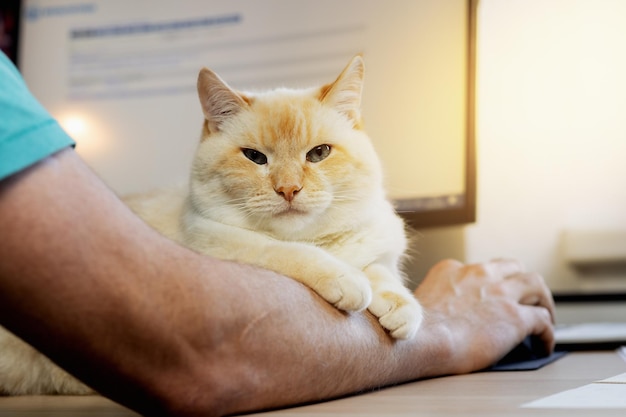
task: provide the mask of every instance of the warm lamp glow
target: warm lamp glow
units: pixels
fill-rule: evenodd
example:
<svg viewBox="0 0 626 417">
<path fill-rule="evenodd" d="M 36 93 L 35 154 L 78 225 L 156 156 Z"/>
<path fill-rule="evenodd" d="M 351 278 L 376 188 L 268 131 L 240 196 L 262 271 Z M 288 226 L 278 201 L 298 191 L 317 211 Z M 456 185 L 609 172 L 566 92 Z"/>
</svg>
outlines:
<svg viewBox="0 0 626 417">
<path fill-rule="evenodd" d="M 69 116 L 64 119 L 60 121 L 61 125 L 67 132 L 71 136 L 76 139 L 80 137 L 82 138 L 88 131 L 88 127 L 87 123 L 83 117 L 77 116 Z"/>
<path fill-rule="evenodd" d="M 95 116 L 94 118 L 92 113 L 86 112 L 77 113 L 73 111 L 60 114 L 57 119 L 66 132 L 75 140 L 77 152 L 82 156 L 88 158 L 97 158 L 97 155 L 102 155 L 106 151 L 105 131 Z"/>
</svg>

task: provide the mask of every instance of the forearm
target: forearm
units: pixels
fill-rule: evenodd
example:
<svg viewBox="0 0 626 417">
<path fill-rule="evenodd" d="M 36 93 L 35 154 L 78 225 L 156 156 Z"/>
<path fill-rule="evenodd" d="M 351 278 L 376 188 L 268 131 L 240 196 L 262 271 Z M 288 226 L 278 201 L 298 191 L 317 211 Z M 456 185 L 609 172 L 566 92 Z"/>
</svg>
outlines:
<svg viewBox="0 0 626 417">
<path fill-rule="evenodd" d="M 368 313 L 347 314 L 334 309 L 303 285 L 274 273 L 205 257 L 183 248 L 157 234 L 136 217 L 68 150 L 17 176 L 0 183 L 0 317 L 9 328 L 103 394 L 147 415 L 221 415 L 330 398 L 416 378 L 472 371 L 488 365 L 529 333 L 541 334 L 549 345 L 552 336 L 547 309 L 517 305 L 522 296 L 496 296 L 485 300 L 471 294 L 483 294 L 482 283 L 471 283 L 467 289 L 448 288 L 446 279 L 455 271 L 440 271 L 445 278 L 435 277 L 420 287 L 427 316 L 415 340 L 392 341 Z"/>
<path fill-rule="evenodd" d="M 176 286 L 176 268 L 184 274 L 187 253 L 159 237 L 132 215 L 97 179 L 71 151 L 67 150 L 14 177 L 0 183 L 0 287 L 0 316 L 6 326 L 103 393 L 133 406 L 155 405 L 160 384 L 168 380 L 168 372 L 183 368 L 187 348 L 178 333 L 189 329 L 178 326 L 186 300 L 192 290 L 192 279 L 183 279 L 184 285 Z"/>
<path fill-rule="evenodd" d="M 0 312 L 5 324 L 97 390 L 141 412 L 155 413 L 159 410 L 184 407 L 188 411 L 241 411 L 327 398 L 434 372 L 420 366 L 433 364 L 432 358 L 422 361 L 417 354 L 408 367 L 405 348 L 391 341 L 367 314 L 346 315 L 329 306 L 308 289 L 289 279 L 269 272 L 209 259 L 184 249 L 157 235 L 129 212 L 69 150 L 16 177 L 3 182 L 0 189 L 0 255 Z"/>
</svg>

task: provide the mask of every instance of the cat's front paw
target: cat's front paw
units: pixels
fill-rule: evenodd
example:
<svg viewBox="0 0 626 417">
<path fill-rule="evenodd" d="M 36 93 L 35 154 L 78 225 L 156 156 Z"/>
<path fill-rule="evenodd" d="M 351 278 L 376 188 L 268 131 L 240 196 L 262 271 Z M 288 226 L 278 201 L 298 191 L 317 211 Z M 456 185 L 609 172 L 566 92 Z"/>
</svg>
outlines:
<svg viewBox="0 0 626 417">
<path fill-rule="evenodd" d="M 410 339 L 414 337 L 418 331 L 423 319 L 423 311 L 421 306 L 417 300 L 411 295 L 407 295 L 391 291 L 381 291 L 373 295 L 373 300 L 367 309 L 378 318 L 381 325 L 388 330 L 391 336 L 397 339 Z"/>
<path fill-rule="evenodd" d="M 336 271 L 336 275 L 320 278 L 312 288 L 327 301 L 332 304 L 337 308 L 346 311 L 361 311 L 368 307 L 372 299 L 372 291 L 366 276 L 359 270 L 347 266 Z"/>
</svg>

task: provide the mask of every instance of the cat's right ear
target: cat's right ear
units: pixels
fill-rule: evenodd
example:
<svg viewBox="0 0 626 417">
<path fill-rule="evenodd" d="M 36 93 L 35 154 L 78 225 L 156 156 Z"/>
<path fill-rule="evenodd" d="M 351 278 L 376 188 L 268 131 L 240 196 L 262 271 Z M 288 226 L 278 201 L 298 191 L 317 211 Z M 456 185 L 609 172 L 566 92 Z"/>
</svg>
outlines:
<svg viewBox="0 0 626 417">
<path fill-rule="evenodd" d="M 210 132 L 219 131 L 223 122 L 236 114 L 247 105 L 246 100 L 239 94 L 231 88 L 216 74 L 207 68 L 203 68 L 200 72 L 198 77 L 197 86 L 199 98 L 204 115 L 207 121 L 207 126 Z"/>
<path fill-rule="evenodd" d="M 362 56 L 359 54 L 354 56 L 348 65 L 339 76 L 334 83 L 322 87 L 320 94 L 320 101 L 334 108 L 340 113 L 346 116 L 357 126 L 361 124 L 361 114 L 360 109 L 364 75 L 364 64 Z"/>
</svg>

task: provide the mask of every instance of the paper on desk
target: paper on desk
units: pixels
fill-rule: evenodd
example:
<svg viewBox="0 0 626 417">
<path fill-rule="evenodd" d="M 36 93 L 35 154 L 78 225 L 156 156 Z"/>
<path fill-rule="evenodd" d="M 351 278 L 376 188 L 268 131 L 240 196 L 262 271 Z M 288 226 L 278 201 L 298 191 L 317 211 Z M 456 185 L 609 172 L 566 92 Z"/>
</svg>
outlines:
<svg viewBox="0 0 626 417">
<path fill-rule="evenodd" d="M 577 388 L 565 391 L 521 405 L 525 408 L 587 408 L 591 409 L 608 408 L 626 408 L 626 373 L 618 375 Z"/>
<path fill-rule="evenodd" d="M 618 375 L 602 380 L 595 382 L 597 383 L 618 384 L 626 384 L 626 372 L 622 374 Z"/>
</svg>

